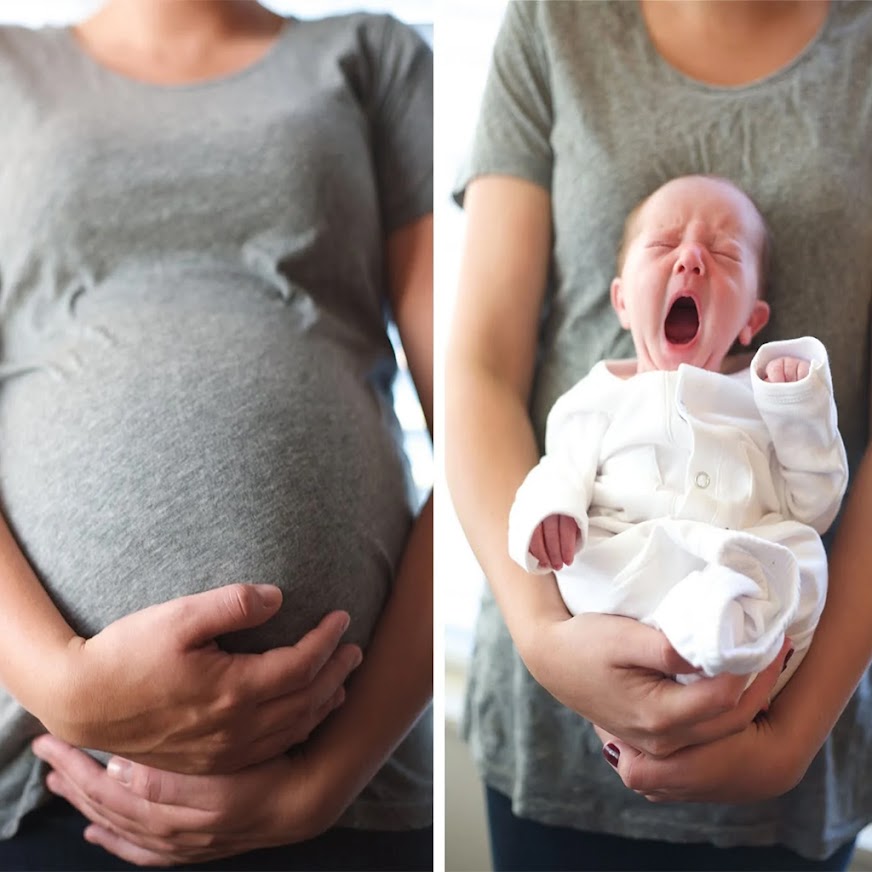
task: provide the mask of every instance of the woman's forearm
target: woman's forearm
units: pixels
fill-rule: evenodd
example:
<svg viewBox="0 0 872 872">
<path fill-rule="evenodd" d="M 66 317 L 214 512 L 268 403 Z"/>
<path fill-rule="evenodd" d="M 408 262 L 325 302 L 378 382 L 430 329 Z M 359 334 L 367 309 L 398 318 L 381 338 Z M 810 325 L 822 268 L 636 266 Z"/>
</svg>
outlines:
<svg viewBox="0 0 872 872">
<path fill-rule="evenodd" d="M 551 203 L 547 191 L 515 177 L 484 176 L 473 181 L 466 192 L 467 232 L 452 334 L 446 357 L 445 444 L 446 473 L 457 515 L 494 594 L 514 640 L 523 655 L 538 619 L 568 618 L 553 577 L 530 576 L 510 559 L 508 549 L 508 517 L 518 486 L 540 457 L 527 407 L 536 361 L 539 317 L 546 289 L 551 243 Z"/>
<path fill-rule="evenodd" d="M 872 562 L 872 539 L 867 526 L 872 513 L 872 453 L 868 449 L 856 476 L 840 525 L 829 562 L 829 580 L 826 604 L 809 650 L 797 671 L 773 703 L 770 713 L 772 719 L 785 722 L 784 736 L 792 736 L 790 755 L 797 777 L 801 776 L 825 740 L 847 703 L 872 656 L 872 585 L 870 581 Z"/>
<path fill-rule="evenodd" d="M 78 637 L 60 613 L 36 576 L 11 532 L 4 518 L 0 517 L 0 623 L 0 683 L 26 708 L 40 717 L 45 699 L 56 698 L 64 692 L 63 665 Z"/>
<path fill-rule="evenodd" d="M 476 362 L 456 357 L 449 366 L 446 412 L 446 471 L 456 511 L 475 555 L 486 576 L 513 638 L 523 655 L 527 640 L 536 634 L 530 630 L 539 618 L 550 620 L 567 618 L 568 614 L 552 577 L 534 576 L 527 573 L 510 559 L 507 540 L 509 511 L 516 491 L 527 472 L 537 463 L 538 453 L 528 414 L 514 391 Z"/>
<path fill-rule="evenodd" d="M 432 493 L 412 527 L 390 596 L 376 626 L 373 637 L 362 664 L 348 682 L 346 701 L 321 727 L 306 747 L 319 784 L 318 792 L 329 817 L 334 818 L 354 799 L 379 770 L 425 709 L 432 695 L 433 675 L 433 500 Z M 288 813 L 292 816 L 298 814 L 298 797 L 289 796 Z"/>
</svg>

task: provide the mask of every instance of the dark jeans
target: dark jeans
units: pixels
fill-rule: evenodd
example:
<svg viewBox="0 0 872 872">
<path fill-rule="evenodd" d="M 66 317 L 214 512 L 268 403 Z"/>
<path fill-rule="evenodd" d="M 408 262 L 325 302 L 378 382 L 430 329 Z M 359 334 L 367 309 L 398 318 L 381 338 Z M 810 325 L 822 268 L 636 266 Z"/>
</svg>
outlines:
<svg viewBox="0 0 872 872">
<path fill-rule="evenodd" d="M 566 827 L 551 826 L 516 817 L 512 812 L 510 798 L 487 787 L 487 808 L 494 869 L 498 872 L 567 872 L 571 870 L 691 870 L 753 870 L 757 872 L 764 870 L 846 870 L 855 847 L 853 839 L 825 860 L 810 860 L 780 846 L 722 848 L 706 843 L 671 843 L 652 840 L 639 840 L 582 831 Z"/>
<path fill-rule="evenodd" d="M 432 870 L 433 828 L 419 830 L 394 832 L 335 828 L 312 840 L 292 845 L 253 851 L 233 857 L 204 863 L 170 867 L 174 869 L 209 870 L 281 870 L 285 872 L 300 870 L 329 870 L 333 872 L 381 870 Z M 53 799 L 48 805 L 28 814 L 16 836 L 0 843 L 0 870 L 88 870 L 92 872 L 154 868 L 134 866 L 85 841 L 81 833 L 89 822 L 64 800 Z"/>
</svg>

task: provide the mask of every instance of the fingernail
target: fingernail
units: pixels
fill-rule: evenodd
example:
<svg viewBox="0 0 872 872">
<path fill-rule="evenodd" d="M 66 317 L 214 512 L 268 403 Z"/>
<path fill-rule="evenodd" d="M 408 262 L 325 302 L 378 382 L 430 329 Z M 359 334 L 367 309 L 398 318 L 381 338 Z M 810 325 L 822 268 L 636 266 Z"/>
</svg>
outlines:
<svg viewBox="0 0 872 872">
<path fill-rule="evenodd" d="M 362 662 L 363 657 L 362 652 L 358 650 L 355 654 L 352 663 L 352 669 L 356 669 Z"/>
<path fill-rule="evenodd" d="M 124 784 L 129 784 L 132 767 L 132 764 L 128 761 L 123 759 L 111 758 L 107 766 L 107 773 L 114 779 Z"/>
<path fill-rule="evenodd" d="M 342 634 L 347 630 L 350 625 L 350 616 L 346 613 L 342 620 L 341 629 Z"/>
<path fill-rule="evenodd" d="M 617 768 L 620 756 L 620 750 L 612 743 L 607 743 L 602 750 L 603 757 L 613 767 Z"/>
<path fill-rule="evenodd" d="M 790 660 L 794 653 L 794 649 L 791 648 L 785 657 L 784 662 L 782 668 L 782 673 L 786 669 Z"/>
<path fill-rule="evenodd" d="M 256 592 L 264 608 L 271 609 L 278 604 L 281 598 L 281 593 L 276 587 L 268 585 L 256 585 Z"/>
</svg>

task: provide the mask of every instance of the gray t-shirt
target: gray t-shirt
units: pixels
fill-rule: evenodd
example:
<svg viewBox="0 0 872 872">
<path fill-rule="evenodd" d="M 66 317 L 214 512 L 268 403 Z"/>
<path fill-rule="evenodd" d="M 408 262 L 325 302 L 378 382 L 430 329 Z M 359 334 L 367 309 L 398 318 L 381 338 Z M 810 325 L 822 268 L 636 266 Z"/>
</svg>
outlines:
<svg viewBox="0 0 872 872">
<path fill-rule="evenodd" d="M 385 235 L 432 209 L 432 55 L 418 35 L 388 16 L 360 15 L 312 21 L 289 20 L 267 56 L 241 72 L 203 83 L 165 87 L 138 82 L 103 68 L 82 51 L 68 29 L 0 28 L 0 429 L 0 499 L 12 529 L 44 585 L 77 631 L 88 636 L 131 610 L 238 580 L 278 584 L 286 594 L 281 612 L 264 627 L 223 640 L 228 649 L 254 651 L 294 642 L 331 609 L 344 608 L 353 617 L 347 639 L 366 645 L 388 594 L 411 521 L 414 503 L 390 394 L 396 363 L 386 332 Z M 342 821 L 345 826 L 404 830 L 429 824 L 431 812 L 431 723 L 425 715 Z M 0 691 L 0 838 L 13 835 L 21 816 L 46 797 L 42 770 L 27 745 L 43 728 Z"/>
<path fill-rule="evenodd" d="M 555 246 L 543 316 L 531 414 L 540 442 L 551 404 L 600 359 L 633 355 L 632 344 L 611 309 L 608 290 L 623 222 L 630 208 L 670 177 L 706 171 L 730 177 L 753 196 L 773 230 L 772 319 L 761 340 L 816 335 L 830 354 L 841 431 L 855 469 L 868 435 L 869 310 L 872 287 L 872 80 L 872 3 L 832 2 L 824 28 L 795 61 L 773 75 L 744 87 L 714 87 L 691 80 L 667 64 L 654 49 L 636 2 L 510 2 L 497 43 L 469 165 L 464 170 L 458 192 L 475 176 L 497 173 L 522 177 L 551 191 Z M 518 657 L 492 597 L 486 593 L 479 622 L 466 708 L 465 731 L 486 782 L 511 797 L 516 814 L 546 823 L 643 838 L 739 845 L 784 844 L 805 855 L 822 858 L 857 833 L 872 815 L 872 693 L 866 678 L 800 785 L 779 799 L 750 805 L 652 804 L 626 789 L 601 757 L 601 743 L 585 720 L 560 705 L 530 677 Z"/>
</svg>

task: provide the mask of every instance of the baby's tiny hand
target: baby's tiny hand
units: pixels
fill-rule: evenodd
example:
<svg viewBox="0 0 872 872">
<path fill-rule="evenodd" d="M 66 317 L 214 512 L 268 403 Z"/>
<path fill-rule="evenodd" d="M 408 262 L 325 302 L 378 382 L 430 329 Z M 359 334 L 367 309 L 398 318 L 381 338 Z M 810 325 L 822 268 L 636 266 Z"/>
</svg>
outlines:
<svg viewBox="0 0 872 872">
<path fill-rule="evenodd" d="M 768 363 L 766 367 L 764 380 L 771 382 L 794 382 L 799 381 L 806 377 L 811 369 L 808 361 L 801 359 L 789 357 L 782 357 L 774 359 Z"/>
<path fill-rule="evenodd" d="M 580 533 L 579 527 L 574 519 L 565 515 L 551 515 L 538 525 L 533 535 L 529 549 L 530 553 L 538 560 L 540 567 L 554 570 L 558 570 L 572 563 Z"/>
</svg>

